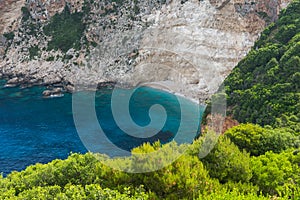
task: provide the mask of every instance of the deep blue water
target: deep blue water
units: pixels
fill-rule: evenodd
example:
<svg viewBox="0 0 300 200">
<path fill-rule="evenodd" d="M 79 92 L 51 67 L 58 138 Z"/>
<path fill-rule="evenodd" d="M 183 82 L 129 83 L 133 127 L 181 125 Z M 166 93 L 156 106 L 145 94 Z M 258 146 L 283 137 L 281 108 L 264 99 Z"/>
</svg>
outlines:
<svg viewBox="0 0 300 200">
<path fill-rule="evenodd" d="M 62 97 L 58 98 L 42 98 L 43 87 L 37 87 L 21 89 L 19 88 L 3 88 L 4 81 L 0 81 L 0 171 L 5 175 L 14 170 L 19 171 L 34 163 L 46 163 L 57 158 L 64 159 L 72 152 L 77 152 L 84 153 L 92 149 L 87 149 L 80 138 L 87 136 L 91 133 L 98 131 L 95 124 L 89 118 L 89 116 L 82 116 L 87 119 L 80 121 L 81 134 L 79 135 L 76 129 L 73 116 L 72 105 L 72 94 L 66 94 Z M 159 134 L 145 138 L 136 137 L 139 133 L 133 136 L 124 133 L 115 122 L 111 106 L 111 100 L 112 90 L 108 89 L 103 89 L 96 92 L 95 97 L 95 109 L 98 120 L 97 125 L 101 126 L 106 138 L 96 138 L 97 151 L 101 153 L 105 153 L 111 156 L 120 156 L 116 150 L 108 148 L 106 145 L 101 146 L 101 142 L 110 141 L 118 148 L 126 151 L 130 151 L 130 149 L 148 141 L 152 142 L 159 139 L 166 143 L 175 138 L 183 118 L 189 123 L 198 125 L 201 117 L 195 118 L 195 112 L 199 113 L 199 107 L 194 103 L 181 98 L 180 99 L 187 108 L 186 112 L 182 115 L 181 108 L 182 104 L 179 103 L 176 96 L 168 93 L 150 88 L 140 88 L 133 93 L 130 100 L 129 107 L 132 120 L 139 126 L 145 126 L 150 123 L 149 110 L 152 105 L 159 104 L 165 108 L 166 120 Z M 187 124 L 179 131 L 183 134 L 175 140 L 180 143 L 192 141 L 190 140 L 195 137 L 196 131 L 192 130 L 193 125 Z M 80 105 L 85 103 L 84 99 L 90 96 L 93 92 L 80 92 L 76 94 L 82 101 L 77 104 Z M 117 89 L 117 99 L 121 99 L 129 93 L 129 90 L 121 89 Z M 158 122 L 163 120 L 164 116 L 161 112 L 153 110 L 154 119 Z M 118 113 L 121 120 L 126 125 L 126 120 L 122 120 L 122 113 Z M 116 108 L 121 110 L 125 106 L 120 102 L 122 106 Z M 128 131 L 131 127 L 125 127 Z M 81 109 L 85 109 L 83 105 Z"/>
</svg>

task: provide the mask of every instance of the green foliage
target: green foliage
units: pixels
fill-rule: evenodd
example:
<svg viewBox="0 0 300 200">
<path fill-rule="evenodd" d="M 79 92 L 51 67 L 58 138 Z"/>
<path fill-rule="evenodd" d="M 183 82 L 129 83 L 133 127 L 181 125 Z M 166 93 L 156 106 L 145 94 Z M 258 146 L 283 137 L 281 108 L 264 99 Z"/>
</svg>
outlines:
<svg viewBox="0 0 300 200">
<path fill-rule="evenodd" d="M 92 184 L 90 185 L 83 186 L 79 185 L 67 185 L 63 188 L 56 186 L 36 187 L 32 189 L 24 191 L 17 196 L 17 200 L 18 199 L 26 200 L 39 199 L 43 200 L 50 199 L 75 200 L 73 199 L 84 200 L 114 199 L 123 200 L 136 199 L 138 200 L 149 199 L 148 195 L 144 192 L 142 186 L 141 188 L 137 188 L 132 195 L 129 188 L 125 188 L 126 193 L 120 193 L 119 191 L 108 189 L 110 188 L 102 189 L 98 184 Z"/>
<path fill-rule="evenodd" d="M 6 39 L 10 41 L 13 40 L 15 35 L 14 36 L 14 32 L 10 32 L 8 33 L 4 33 L 3 35 Z"/>
<path fill-rule="evenodd" d="M 234 182 L 230 181 L 222 185 L 223 186 L 222 189 L 226 189 L 226 191 L 235 191 L 239 193 L 240 194 L 256 194 L 260 193 L 259 188 L 258 186 L 253 184 L 254 183 L 248 182 L 250 183 L 238 182 Z"/>
<path fill-rule="evenodd" d="M 248 122 L 263 125 L 270 125 L 275 126 L 277 119 L 284 115 L 289 116 L 297 115 L 300 111 L 300 94 L 299 83 L 300 55 L 300 16 L 299 12 L 300 8 L 300 0 L 295 0 L 289 5 L 287 9 L 282 12 L 278 21 L 272 24 L 263 32 L 261 37 L 256 43 L 252 51 L 242 60 L 225 81 L 226 92 L 228 95 L 229 114 L 232 114 L 234 118 L 243 123 Z"/>
<path fill-rule="evenodd" d="M 3 35 L 7 40 L 7 45 L 5 49 L 4 55 L 6 55 L 7 52 L 12 43 L 15 36 L 14 32 L 7 32 L 9 33 L 4 33 Z"/>
<path fill-rule="evenodd" d="M 47 36 L 51 36 L 52 38 L 50 42 L 48 44 L 48 49 L 50 50 L 52 49 L 57 50 L 59 49 L 65 52 L 72 48 L 79 50 L 81 47 L 81 39 L 83 36 L 83 34 L 85 27 L 84 23 L 82 22 L 83 14 L 79 12 L 71 13 L 68 7 L 69 6 L 66 6 L 63 12 L 59 14 L 58 13 L 53 16 L 49 24 L 44 27 L 44 32 Z"/>
<path fill-rule="evenodd" d="M 159 170 L 147 173 L 148 174 L 134 174 L 133 177 L 134 181 L 144 185 L 146 189 L 153 191 L 157 195 L 167 199 L 186 198 L 190 199 L 199 193 L 210 188 L 218 187 L 218 184 L 211 180 L 208 173 L 199 159 L 195 156 L 184 154 L 178 158 L 172 164 L 165 167 Z M 163 162 L 174 154 L 174 143 L 165 147 L 159 147 L 157 142 L 154 147 L 155 148 L 151 148 L 151 144 L 147 144 L 134 150 L 134 153 L 141 153 L 152 152 L 159 149 L 163 152 L 159 152 L 160 156 L 151 161 L 155 163 Z M 149 160 L 145 158 L 144 160 L 134 160 L 135 164 L 137 162 L 142 163 L 145 165 L 149 164 Z"/>
<path fill-rule="evenodd" d="M 41 197 L 43 200 L 43 196 L 58 197 L 65 199 L 88 199 L 87 187 L 91 188 L 90 193 L 101 193 L 101 190 L 97 191 L 93 188 L 109 188 L 112 190 L 118 190 L 120 194 L 126 193 L 129 197 L 140 196 L 145 196 L 149 195 L 155 198 L 167 198 L 171 199 L 178 198 L 187 198 L 191 199 L 196 196 L 202 191 L 218 187 L 218 182 L 211 180 L 207 172 L 200 161 L 196 156 L 184 155 L 170 165 L 157 171 L 144 174 L 129 174 L 119 171 L 114 170 L 98 161 L 94 155 L 89 153 L 85 155 L 73 154 L 66 160 L 55 160 L 50 163 L 45 165 L 39 164 L 34 165 L 21 172 L 14 172 L 10 174 L 4 179 L 0 179 L 0 199 L 5 196 L 13 197 L 16 196 L 23 199 L 31 199 L 35 197 Z M 151 144 L 147 144 L 142 147 L 135 150 L 135 152 L 152 150 Z M 167 155 L 173 153 L 171 147 L 167 147 L 160 159 L 165 159 Z M 117 192 L 113 191 L 109 193 L 111 195 Z M 157 146 L 153 148 L 164 148 Z M 144 184 L 146 192 L 142 187 Z M 122 162 L 129 162 L 126 159 Z M 122 199 L 121 197 L 116 199 Z M 127 189 L 129 187 L 132 189 Z"/>
<path fill-rule="evenodd" d="M 192 144 L 185 147 L 189 149 L 172 163 L 156 171 L 145 173 L 127 173 L 113 169 L 98 160 L 110 159 L 103 155 L 96 155 L 89 153 L 84 155 L 78 154 L 72 154 L 65 160 L 55 160 L 47 164 L 36 164 L 20 172 L 13 172 L 5 178 L 0 177 L 0 199 L 121 199 L 220 199 L 265 199 L 272 195 L 280 195 L 284 199 L 295 197 L 299 197 L 299 179 L 300 150 L 291 150 L 277 154 L 269 152 L 262 156 L 250 158 L 245 152 L 240 152 L 238 148 L 225 137 L 221 137 L 213 150 L 206 158 L 198 160 L 199 148 L 203 143 L 203 138 L 201 137 Z M 158 164 L 171 156 L 174 152 L 174 148 L 181 149 L 174 143 L 162 145 L 158 142 L 152 145 L 146 144 L 133 150 L 133 159 L 125 158 L 114 159 L 110 162 L 118 166 L 127 166 L 129 170 L 136 166 L 136 162 L 140 161 L 139 167 L 150 164 L 141 157 L 134 157 L 134 155 L 152 152 L 159 155 L 154 161 Z M 266 196 L 258 195 L 262 191 Z M 213 180 L 209 174 L 217 178 Z"/>
<path fill-rule="evenodd" d="M 276 119 L 275 127 L 289 127 L 296 135 L 300 135 L 300 113 L 297 114 L 299 115 L 294 115 L 286 116 L 288 115 L 283 115 L 279 118 Z"/>
<path fill-rule="evenodd" d="M 236 190 L 230 191 L 225 190 L 227 189 L 223 189 L 219 191 L 214 193 L 208 194 L 203 194 L 199 195 L 198 200 L 230 200 L 234 199 L 241 200 L 268 200 L 271 199 L 262 195 L 257 196 L 257 194 L 253 193 L 245 194 L 241 193 Z"/>
<path fill-rule="evenodd" d="M 39 56 L 39 50 L 38 46 L 33 46 L 29 48 L 29 53 L 30 59 L 33 59 L 37 56 Z"/>
<path fill-rule="evenodd" d="M 245 150 L 254 156 L 262 155 L 271 150 L 276 153 L 280 153 L 280 152 L 289 148 L 295 148 L 300 145 L 299 136 L 294 135 L 289 129 L 281 128 L 276 129 L 272 129 L 271 127 L 267 128 L 263 128 L 259 125 L 247 124 L 241 124 L 230 129 L 225 132 L 225 134 L 232 142 L 238 146 L 240 150 Z"/>
<path fill-rule="evenodd" d="M 55 59 L 55 57 L 53 56 L 51 56 L 47 58 L 46 61 L 54 61 Z"/>
<path fill-rule="evenodd" d="M 31 22 L 28 23 L 23 25 L 26 30 L 26 33 L 30 35 L 36 35 L 39 28 L 39 26 L 38 28 L 39 24 L 35 24 Z"/>
<path fill-rule="evenodd" d="M 299 191 L 300 170 L 299 166 L 300 162 L 300 155 L 299 150 L 294 151 L 289 151 L 278 154 L 272 152 L 268 152 L 264 155 L 257 157 L 253 157 L 252 160 L 253 176 L 251 181 L 259 186 L 262 191 L 266 194 L 270 194 L 289 195 L 292 193 Z"/>
<path fill-rule="evenodd" d="M 25 21 L 29 20 L 31 17 L 31 15 L 27 7 L 23 7 L 21 8 L 22 14 L 22 20 Z"/>
<path fill-rule="evenodd" d="M 244 151 L 242 152 L 226 137 L 220 137 L 217 144 L 209 154 L 201 160 L 209 172 L 212 178 L 217 178 L 221 183 L 225 183 L 229 181 L 233 181 L 237 182 L 241 181 L 244 182 L 248 182 L 252 176 L 250 165 L 250 158 L 249 154 Z"/>
<path fill-rule="evenodd" d="M 134 5 L 133 10 L 136 16 L 137 15 L 140 13 L 140 8 L 138 6 L 138 0 L 134 0 Z"/>
</svg>

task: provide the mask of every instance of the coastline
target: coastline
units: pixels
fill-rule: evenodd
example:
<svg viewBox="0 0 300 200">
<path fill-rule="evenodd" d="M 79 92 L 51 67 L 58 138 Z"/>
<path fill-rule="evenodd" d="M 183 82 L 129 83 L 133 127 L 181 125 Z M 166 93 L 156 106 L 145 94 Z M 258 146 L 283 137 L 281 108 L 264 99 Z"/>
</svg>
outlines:
<svg viewBox="0 0 300 200">
<path fill-rule="evenodd" d="M 139 86 L 143 86 L 152 88 L 164 91 L 186 99 L 195 103 L 199 105 L 205 106 L 205 104 L 200 103 L 200 100 L 195 98 L 196 97 L 192 97 L 192 95 L 189 96 L 185 94 L 178 92 L 177 91 L 176 84 L 175 86 L 174 82 L 168 81 L 159 81 L 155 82 L 147 82 L 139 85 Z"/>
<path fill-rule="evenodd" d="M 77 91 L 86 90 L 97 90 L 108 87 L 113 89 L 117 83 L 113 81 L 108 81 L 100 82 L 95 86 L 84 86 L 79 89 L 76 86 L 63 84 L 65 83 L 58 82 L 54 84 L 46 84 L 42 82 L 37 82 L 33 84 L 29 79 L 23 79 L 20 82 L 20 78 L 16 77 L 9 79 L 7 76 L 6 78 L 2 76 L 0 80 L 3 84 L 2 88 L 6 88 L 19 87 L 20 89 L 32 87 L 36 86 L 45 87 L 45 89 L 42 94 L 45 98 L 54 97 L 62 97 L 66 93 L 73 93 Z M 157 81 L 155 82 L 149 82 L 143 83 L 138 85 L 138 87 L 147 87 L 167 92 L 183 98 L 188 100 L 198 105 L 205 106 L 205 104 L 201 103 L 200 99 L 195 98 L 191 95 L 184 94 L 178 91 L 178 87 L 174 82 L 168 81 Z M 131 88 L 129 87 L 120 87 L 123 88 Z"/>
</svg>

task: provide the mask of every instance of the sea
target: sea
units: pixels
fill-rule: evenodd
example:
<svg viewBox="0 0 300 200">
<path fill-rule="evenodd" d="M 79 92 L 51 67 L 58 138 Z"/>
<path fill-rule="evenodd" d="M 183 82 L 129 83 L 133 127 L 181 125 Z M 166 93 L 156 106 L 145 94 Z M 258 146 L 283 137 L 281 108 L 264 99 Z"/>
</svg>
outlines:
<svg viewBox="0 0 300 200">
<path fill-rule="evenodd" d="M 4 80 L 0 80 L 0 173 L 5 176 L 13 171 L 23 171 L 27 166 L 37 163 L 47 163 L 55 159 L 65 159 L 72 153 L 85 153 L 89 151 L 106 154 L 111 157 L 130 155 L 130 150 L 146 142 L 152 143 L 159 140 L 164 144 L 174 140 L 178 143 L 191 143 L 199 133 L 201 120 L 204 108 L 195 102 L 180 96 L 164 91 L 147 87 L 142 87 L 133 89 L 111 88 L 105 88 L 94 91 L 80 91 L 73 94 L 67 93 L 61 96 L 46 98 L 41 93 L 47 88 L 40 86 L 36 86 L 28 88 L 15 87 L 7 88 Z M 123 155 L 124 151 L 129 154 Z"/>
</svg>

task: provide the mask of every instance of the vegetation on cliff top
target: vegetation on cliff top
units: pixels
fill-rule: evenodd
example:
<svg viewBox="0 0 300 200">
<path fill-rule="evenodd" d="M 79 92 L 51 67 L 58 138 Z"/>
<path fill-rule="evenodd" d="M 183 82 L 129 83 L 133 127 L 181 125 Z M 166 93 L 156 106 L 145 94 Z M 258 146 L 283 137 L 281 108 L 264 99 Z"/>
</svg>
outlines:
<svg viewBox="0 0 300 200">
<path fill-rule="evenodd" d="M 300 131 L 300 73 L 300 4 L 300 0 L 296 0 L 289 5 L 287 9 L 281 12 L 279 20 L 275 23 L 271 24 L 262 34 L 260 39 L 256 43 L 254 47 L 248 55 L 242 60 L 225 81 L 226 91 L 228 95 L 228 103 L 230 114 L 240 122 L 248 122 L 263 125 L 270 125 L 279 127 L 284 126 L 291 128 L 298 132 Z"/>
</svg>

